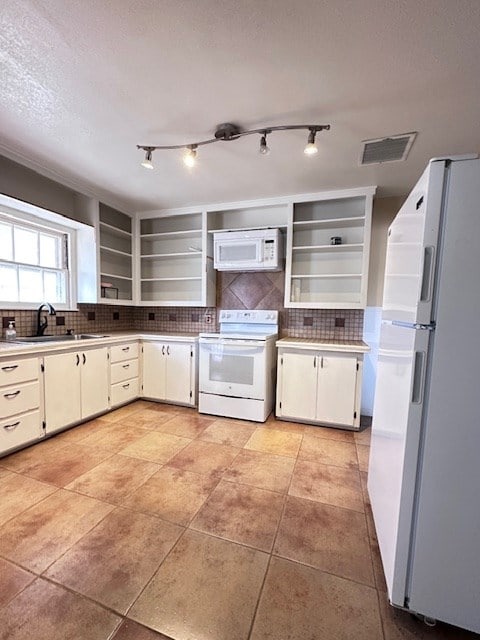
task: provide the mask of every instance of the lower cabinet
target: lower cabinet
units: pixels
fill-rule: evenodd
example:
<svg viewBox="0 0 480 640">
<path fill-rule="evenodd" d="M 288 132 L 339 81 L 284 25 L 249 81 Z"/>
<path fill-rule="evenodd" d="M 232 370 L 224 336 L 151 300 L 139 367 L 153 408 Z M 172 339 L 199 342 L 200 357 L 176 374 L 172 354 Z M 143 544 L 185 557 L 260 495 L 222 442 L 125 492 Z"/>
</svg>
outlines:
<svg viewBox="0 0 480 640">
<path fill-rule="evenodd" d="M 15 359 L 0 361 L 0 455 L 20 447 L 43 437 L 43 412 L 40 381 L 40 360 L 36 357 L 22 357 Z"/>
<path fill-rule="evenodd" d="M 143 386 L 142 397 L 174 403 L 195 406 L 196 402 L 196 365 L 197 359 L 196 344 L 188 342 L 152 342 L 143 343 Z"/>
<path fill-rule="evenodd" d="M 361 378 L 363 358 L 362 354 L 324 352 L 320 351 L 287 349 L 279 349 L 276 415 L 280 418 L 286 418 L 322 424 L 344 426 L 352 428 L 359 428 L 360 420 Z"/>
<path fill-rule="evenodd" d="M 111 347 L 110 352 L 110 390 L 111 406 L 116 407 L 131 401 L 139 396 L 139 347 L 137 342 L 130 342 L 117 345 Z"/>
<path fill-rule="evenodd" d="M 50 433 L 86 418 L 106 411 L 109 407 L 108 347 L 103 347 L 95 349 L 48 355 L 44 359 L 45 410 L 46 432 Z"/>
</svg>

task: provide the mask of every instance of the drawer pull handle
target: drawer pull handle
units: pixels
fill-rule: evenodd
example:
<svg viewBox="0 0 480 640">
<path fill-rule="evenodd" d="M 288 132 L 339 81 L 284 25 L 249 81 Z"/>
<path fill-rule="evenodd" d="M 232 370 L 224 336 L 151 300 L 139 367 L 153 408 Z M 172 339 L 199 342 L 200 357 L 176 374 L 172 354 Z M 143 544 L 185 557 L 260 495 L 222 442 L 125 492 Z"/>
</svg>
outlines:
<svg viewBox="0 0 480 640">
<path fill-rule="evenodd" d="M 12 399 L 18 396 L 21 392 L 21 390 L 17 390 L 17 391 L 10 393 L 6 393 L 5 392 L 4 397 L 8 399 Z"/>
<path fill-rule="evenodd" d="M 128 389 L 130 385 L 129 383 L 125 384 L 121 386 L 125 389 Z"/>
<path fill-rule="evenodd" d="M 122 351 L 127 352 L 129 351 L 130 347 L 126 347 L 122 348 Z"/>
<path fill-rule="evenodd" d="M 17 422 L 10 424 L 4 425 L 3 428 L 8 431 L 15 429 L 16 427 L 20 425 L 20 421 L 17 421 Z"/>
<path fill-rule="evenodd" d="M 76 354 L 76 366 L 78 366 L 80 362 L 80 359 L 79 354 Z"/>
<path fill-rule="evenodd" d="M 162 355 L 165 355 L 165 347 L 166 346 L 162 345 Z"/>
<path fill-rule="evenodd" d="M 167 347 L 167 355 L 171 355 L 170 354 L 169 344 Z"/>
<path fill-rule="evenodd" d="M 86 357 L 85 353 L 82 354 L 83 358 L 83 363 L 85 366 L 86 361 Z"/>
<path fill-rule="evenodd" d="M 8 365 L 10 366 L 6 366 L 2 367 L 2 370 L 8 372 L 12 371 L 18 368 L 18 365 Z"/>
<path fill-rule="evenodd" d="M 130 366 L 130 364 L 127 364 L 123 365 L 124 370 L 125 369 L 128 369 Z"/>
</svg>

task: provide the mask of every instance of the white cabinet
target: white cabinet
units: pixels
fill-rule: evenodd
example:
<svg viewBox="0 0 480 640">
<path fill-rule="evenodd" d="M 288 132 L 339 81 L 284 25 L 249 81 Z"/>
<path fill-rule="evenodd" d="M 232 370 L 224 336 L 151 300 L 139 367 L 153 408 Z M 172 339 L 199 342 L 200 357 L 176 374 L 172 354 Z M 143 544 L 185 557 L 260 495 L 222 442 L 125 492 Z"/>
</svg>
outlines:
<svg viewBox="0 0 480 640">
<path fill-rule="evenodd" d="M 213 306 L 215 302 L 215 274 L 212 263 L 211 240 L 207 240 L 204 219 L 205 213 L 198 212 L 170 215 L 166 212 L 160 214 L 143 214 L 139 222 L 140 238 L 140 304 L 158 306 Z"/>
<path fill-rule="evenodd" d="M 14 359 L 0 360 L 0 454 L 4 453 L 39 439 L 44 435 L 42 423 L 43 419 L 43 409 L 41 399 L 40 370 L 40 359 L 35 357 L 22 357 Z"/>
<path fill-rule="evenodd" d="M 132 304 L 133 298 L 133 248 L 132 221 L 130 217 L 99 202 L 99 247 L 100 269 L 100 301 L 110 304 Z"/>
<path fill-rule="evenodd" d="M 133 400 L 139 396 L 139 346 L 137 342 L 128 342 L 112 346 L 110 350 L 110 390 L 111 406 L 115 407 Z"/>
<path fill-rule="evenodd" d="M 285 295 L 285 306 L 301 308 L 362 308 L 366 307 L 372 204 L 374 188 L 367 188 L 320 194 L 314 199 L 306 196 L 293 202 L 288 226 Z"/>
<path fill-rule="evenodd" d="M 160 342 L 143 342 L 143 388 L 142 397 L 174 403 L 195 406 L 196 402 L 196 382 L 197 352 L 196 343 L 188 342 L 158 341 Z"/>
<path fill-rule="evenodd" d="M 109 407 L 108 347 L 48 355 L 44 359 L 45 408 L 46 428 L 48 434 L 86 418 L 106 411 Z"/>
<path fill-rule="evenodd" d="M 335 426 L 345 426 L 358 429 L 360 421 L 361 380 L 363 357 L 362 353 L 339 353 L 310 349 L 300 349 L 280 347 L 278 358 L 277 404 L 276 409 L 277 417 Z"/>
</svg>

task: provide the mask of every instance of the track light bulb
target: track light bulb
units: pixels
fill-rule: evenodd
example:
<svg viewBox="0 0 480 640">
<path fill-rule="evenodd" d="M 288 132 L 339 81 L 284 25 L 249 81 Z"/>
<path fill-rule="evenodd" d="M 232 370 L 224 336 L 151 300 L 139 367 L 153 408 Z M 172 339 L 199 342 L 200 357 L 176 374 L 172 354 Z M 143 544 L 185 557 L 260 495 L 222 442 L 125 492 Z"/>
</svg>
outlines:
<svg viewBox="0 0 480 640">
<path fill-rule="evenodd" d="M 268 155 L 270 151 L 269 146 L 268 148 L 266 140 L 266 136 L 264 133 L 261 138 L 259 152 L 262 155 Z"/>
<path fill-rule="evenodd" d="M 194 167 L 196 163 L 196 159 L 197 153 L 196 148 L 191 147 L 186 150 L 186 151 L 183 157 L 183 161 L 186 166 L 190 168 Z"/>
<path fill-rule="evenodd" d="M 318 149 L 315 143 L 315 134 L 316 134 L 315 130 L 310 130 L 310 132 L 308 138 L 307 145 L 305 146 L 304 153 L 307 155 L 313 155 L 317 153 L 318 153 Z"/>
<path fill-rule="evenodd" d="M 152 156 L 152 151 L 151 149 L 147 149 L 145 155 L 145 159 L 141 162 L 141 166 L 148 169 L 153 169 Z"/>
</svg>

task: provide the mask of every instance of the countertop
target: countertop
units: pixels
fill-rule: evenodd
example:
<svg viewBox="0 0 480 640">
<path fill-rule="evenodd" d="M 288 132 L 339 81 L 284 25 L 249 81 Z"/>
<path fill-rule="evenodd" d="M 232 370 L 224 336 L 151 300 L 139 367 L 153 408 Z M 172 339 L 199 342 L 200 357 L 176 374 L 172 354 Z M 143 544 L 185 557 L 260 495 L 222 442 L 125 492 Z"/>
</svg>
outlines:
<svg viewBox="0 0 480 640">
<path fill-rule="evenodd" d="M 324 340 L 316 338 L 285 337 L 275 342 L 277 347 L 293 347 L 298 349 L 313 350 L 331 351 L 355 353 L 366 353 L 370 351 L 370 346 L 361 340 Z"/>
<path fill-rule="evenodd" d="M 0 357 L 21 355 L 28 354 L 39 354 L 69 350 L 80 350 L 97 346 L 113 344 L 127 340 L 142 340 L 146 341 L 167 340 L 173 340 L 181 342 L 189 342 L 198 340 L 198 333 L 172 332 L 162 332 L 158 333 L 152 332 L 126 331 L 108 331 L 106 332 L 93 332 L 90 334 L 83 332 L 87 335 L 97 335 L 100 337 L 96 338 L 62 341 L 34 342 L 30 343 L 26 342 L 0 341 Z"/>
</svg>

